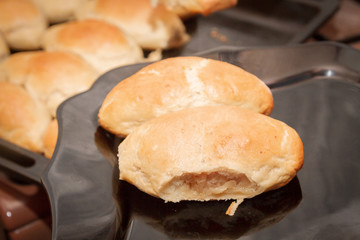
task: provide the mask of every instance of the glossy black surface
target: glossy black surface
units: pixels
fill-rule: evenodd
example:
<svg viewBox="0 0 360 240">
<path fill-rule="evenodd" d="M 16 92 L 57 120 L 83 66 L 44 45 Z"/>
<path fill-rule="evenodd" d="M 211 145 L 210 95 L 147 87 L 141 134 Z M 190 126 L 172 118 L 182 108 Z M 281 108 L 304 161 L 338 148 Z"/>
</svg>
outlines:
<svg viewBox="0 0 360 240">
<path fill-rule="evenodd" d="M 134 65 L 116 69 L 100 77 L 91 90 L 76 96 L 63 103 L 58 110 L 60 132 L 59 139 L 53 158 L 43 177 L 43 181 L 52 203 L 53 221 L 53 239 L 235 239 L 319 239 L 360 239 L 360 189 L 357 185 L 360 181 L 360 52 L 343 45 L 328 43 L 314 43 L 281 47 L 243 49 L 225 48 L 204 52 L 202 56 L 224 60 L 240 66 L 262 78 L 272 88 L 275 104 L 272 116 L 287 123 L 298 131 L 304 143 L 305 157 L 304 167 L 290 184 L 280 189 L 263 194 L 253 199 L 246 200 L 234 217 L 229 217 L 223 214 L 228 202 L 210 202 L 206 203 L 188 202 L 177 204 L 164 203 L 145 194 L 128 184 L 117 180 L 118 174 L 116 159 L 116 147 L 121 140 L 101 129 L 97 123 L 97 112 L 103 100 L 112 87 L 141 68 L 144 64 Z"/>
<path fill-rule="evenodd" d="M 301 200 L 301 190 L 298 179 L 294 178 L 288 185 L 280 189 L 262 194 L 250 200 L 245 200 L 239 207 L 233 217 L 224 214 L 232 201 L 214 201 L 204 202 L 188 201 L 177 203 L 165 203 L 161 200 L 142 193 L 131 185 L 124 182 L 119 182 L 117 195 L 118 197 L 120 214 L 128 216 L 127 222 L 130 222 L 130 226 L 126 225 L 119 229 L 119 239 L 160 239 L 181 239 L 237 239 L 243 236 L 277 224 L 293 210 L 297 207 Z"/>
</svg>

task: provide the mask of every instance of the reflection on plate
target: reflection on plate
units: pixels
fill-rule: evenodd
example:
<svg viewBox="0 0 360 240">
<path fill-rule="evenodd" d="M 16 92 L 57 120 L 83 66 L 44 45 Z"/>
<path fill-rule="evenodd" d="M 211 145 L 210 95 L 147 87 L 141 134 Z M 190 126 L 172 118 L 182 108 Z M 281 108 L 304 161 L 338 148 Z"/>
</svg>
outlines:
<svg viewBox="0 0 360 240">
<path fill-rule="evenodd" d="M 264 193 L 253 198 L 245 200 L 239 207 L 234 216 L 228 216 L 224 213 L 232 201 L 210 201 L 206 202 L 186 201 L 178 203 L 166 203 L 160 199 L 152 197 L 140 191 L 133 186 L 123 181 L 119 181 L 118 187 L 117 198 L 119 202 L 119 211 L 121 215 L 125 214 L 128 218 L 124 226 L 129 226 L 135 221 L 138 225 L 142 226 L 141 229 L 133 229 L 125 234 L 133 237 L 138 234 L 145 235 L 152 235 L 156 232 L 165 236 L 169 239 L 237 239 L 244 235 L 251 233 L 270 226 L 279 222 L 299 204 L 302 196 L 299 181 L 295 177 L 289 184 L 279 189 Z M 127 228 L 118 230 L 125 232 Z"/>
</svg>

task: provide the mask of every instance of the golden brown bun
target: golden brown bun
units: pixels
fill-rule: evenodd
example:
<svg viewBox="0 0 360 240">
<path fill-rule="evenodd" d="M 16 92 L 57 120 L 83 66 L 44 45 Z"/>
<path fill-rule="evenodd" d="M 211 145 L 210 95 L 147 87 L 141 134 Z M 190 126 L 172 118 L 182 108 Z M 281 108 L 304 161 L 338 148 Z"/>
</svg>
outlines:
<svg viewBox="0 0 360 240">
<path fill-rule="evenodd" d="M 116 135 L 125 136 L 131 132 L 134 128 L 151 119 L 159 116 L 165 113 L 198 106 L 211 105 L 237 105 L 253 111 L 266 114 L 270 114 L 273 108 L 273 101 L 272 94 L 268 87 L 259 79 L 255 76 L 234 65 L 221 61 L 197 57 L 175 57 L 156 62 L 145 67 L 138 72 L 126 79 L 122 81 L 113 88 L 106 97 L 99 111 L 99 122 L 102 127 Z"/>
<path fill-rule="evenodd" d="M 50 23 L 58 23 L 67 21 L 75 19 L 74 18 L 74 14 L 76 9 L 89 0 L 65 0 L 67 1 L 61 0 L 29 0 L 32 2 L 44 13 L 47 19 Z"/>
<path fill-rule="evenodd" d="M 54 118 L 48 125 L 44 134 L 43 139 L 43 150 L 45 157 L 51 159 L 52 156 L 56 146 L 58 134 L 58 123 L 56 119 Z"/>
<path fill-rule="evenodd" d="M 176 14 L 170 11 L 163 5 L 159 3 L 154 9 L 152 6 L 150 0 L 96 0 L 85 3 L 76 13 L 77 19 L 95 18 L 107 21 L 115 25 L 121 29 L 127 34 L 137 41 L 142 48 L 149 49 L 162 49 L 178 47 L 183 45 L 188 41 L 189 37 L 186 33 L 186 30 L 182 21 Z"/>
<path fill-rule="evenodd" d="M 0 62 L 10 55 L 10 51 L 8 46 L 3 36 L 0 31 Z"/>
<path fill-rule="evenodd" d="M 39 49 L 40 45 L 41 37 L 48 24 L 46 20 L 44 15 L 40 12 L 34 4 L 27 0 L 0 0 L 0 32 L 3 33 L 8 44 L 11 49 L 20 50 L 30 50 Z"/>
<path fill-rule="evenodd" d="M 42 149 L 42 137 L 46 127 L 50 121 L 50 117 L 44 105 L 33 99 L 27 92 L 27 91 L 20 86 L 5 82 L 0 82 L 0 137 L 6 140 L 29 150 L 40 153 Z"/>
<path fill-rule="evenodd" d="M 72 96 L 78 93 L 88 90 L 96 79 L 98 75 L 92 67 L 84 60 L 80 57 L 74 54 L 63 52 L 57 52 L 33 51 L 31 52 L 19 52 L 11 55 L 0 64 L 0 81 L 4 81 L 13 83 L 23 85 L 32 97 L 42 102 L 46 105 L 49 112 L 52 116 L 56 116 L 56 110 L 60 103 Z"/>
<path fill-rule="evenodd" d="M 165 4 L 169 9 L 177 14 L 182 18 L 187 18 L 199 14 L 206 16 L 217 11 L 223 10 L 234 6 L 237 4 L 237 0 L 154 0 L 156 1 Z"/>
<path fill-rule="evenodd" d="M 32 55 L 37 53 L 37 51 L 27 51 L 25 52 L 18 52 L 14 54 L 12 54 L 4 61 L 0 63 L 0 81 L 5 81 L 13 83 L 13 84 L 24 85 L 27 79 L 26 77 L 29 67 L 29 62 L 31 61 Z"/>
<path fill-rule="evenodd" d="M 113 25 L 104 21 L 91 19 L 75 21 L 54 25 L 45 32 L 43 40 L 43 48 L 48 51 L 68 51 L 79 55 L 91 64 L 99 73 L 103 73 L 116 67 L 140 62 L 144 61 L 143 52 L 142 50 L 134 40 L 124 34 L 120 29 Z"/>
<path fill-rule="evenodd" d="M 129 182 L 144 192 L 167 201 L 176 202 L 183 200 L 193 200 L 202 201 L 235 199 L 239 204 L 243 199 L 253 197 L 264 192 L 278 188 L 288 183 L 302 166 L 304 155 L 302 142 L 296 131 L 284 123 L 265 115 L 246 110 L 236 106 L 206 106 L 169 113 L 149 121 L 135 129 L 119 146 L 118 155 L 119 159 L 120 179 Z"/>
</svg>

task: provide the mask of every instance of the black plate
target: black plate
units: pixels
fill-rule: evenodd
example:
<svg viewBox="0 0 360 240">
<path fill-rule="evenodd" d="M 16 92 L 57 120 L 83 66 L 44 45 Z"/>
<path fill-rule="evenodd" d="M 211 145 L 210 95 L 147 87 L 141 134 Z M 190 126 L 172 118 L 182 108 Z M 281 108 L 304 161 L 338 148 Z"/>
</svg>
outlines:
<svg viewBox="0 0 360 240">
<path fill-rule="evenodd" d="M 191 36 L 191 41 L 182 48 L 164 52 L 165 57 L 177 55 L 187 55 L 221 46 L 225 44 L 240 47 L 268 46 L 300 43 L 308 39 L 316 29 L 332 15 L 336 10 L 339 4 L 339 0 L 238 0 L 238 4 L 234 7 L 229 9 L 217 12 L 208 16 L 200 16 L 184 21 L 187 29 Z"/>
<path fill-rule="evenodd" d="M 210 202 L 206 203 L 188 202 L 177 204 L 164 203 L 139 191 L 129 184 L 118 181 L 118 170 L 116 160 L 116 147 L 120 140 L 105 131 L 97 125 L 97 112 L 104 98 L 112 87 L 144 66 L 145 64 L 134 65 L 115 69 L 102 76 L 89 91 L 71 98 L 62 104 L 58 110 L 60 133 L 54 156 L 43 177 L 43 181 L 52 203 L 53 223 L 53 239 L 235 239 L 247 235 L 247 239 L 360 239 L 360 189 L 357 185 L 360 181 L 360 63 L 360 52 L 346 46 L 332 43 L 315 43 L 282 47 L 242 49 L 236 48 L 223 48 L 206 52 L 199 55 L 229 62 L 238 65 L 262 78 L 272 88 L 275 107 L 272 116 L 287 123 L 298 131 L 304 143 L 305 155 L 305 163 L 303 168 L 292 182 L 283 188 L 263 194 L 242 204 L 234 217 L 229 217 L 224 215 L 228 202 Z"/>
</svg>

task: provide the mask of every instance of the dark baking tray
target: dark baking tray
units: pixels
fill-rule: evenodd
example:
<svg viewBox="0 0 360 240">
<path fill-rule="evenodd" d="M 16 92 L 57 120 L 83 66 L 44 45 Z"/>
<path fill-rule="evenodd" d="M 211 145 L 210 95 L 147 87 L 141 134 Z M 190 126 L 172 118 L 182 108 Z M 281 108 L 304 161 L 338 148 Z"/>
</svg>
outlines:
<svg viewBox="0 0 360 240">
<path fill-rule="evenodd" d="M 256 46 L 267 46 L 299 43 L 305 40 L 325 21 L 335 12 L 339 4 L 339 0 L 238 0 L 238 4 L 233 8 L 217 12 L 207 16 L 199 16 L 186 20 L 185 23 L 187 30 L 191 36 L 191 39 L 184 47 L 173 50 L 163 51 L 163 58 L 168 57 L 193 54 L 210 49 L 225 45 L 241 47 Z M 1 139 L 0 140 L 0 168 L 10 171 L 15 174 L 25 175 L 28 180 L 40 182 L 40 177 L 39 173 L 46 167 L 48 160 L 31 152 L 27 151 Z M 39 161 L 35 161 L 36 157 Z"/>
<path fill-rule="evenodd" d="M 339 0 L 238 0 L 238 4 L 234 7 L 229 9 L 217 12 L 208 16 L 200 16 L 184 21 L 187 29 L 191 36 L 191 41 L 182 48 L 164 52 L 165 57 L 177 55 L 187 55 L 221 46 L 225 44 L 228 45 L 244 47 L 255 46 L 268 46 L 300 43 L 308 39 L 316 29 L 322 25 L 337 9 L 339 5 Z"/>
<path fill-rule="evenodd" d="M 260 77 L 272 88 L 275 104 L 272 116 L 285 122 L 297 130 L 303 140 L 305 152 L 305 163 L 303 168 L 292 182 L 284 187 L 245 201 L 233 217 L 226 216 L 224 212 L 229 203 L 225 201 L 203 203 L 187 201 L 175 204 L 151 197 L 127 183 L 118 180 L 118 170 L 116 158 L 116 147 L 121 140 L 104 131 L 97 123 L 97 113 L 105 96 L 118 82 L 134 73 L 146 64 L 133 65 L 115 69 L 100 77 L 91 89 L 64 102 L 59 108 L 57 113 L 60 129 L 58 143 L 52 160 L 45 172 L 42 179 L 50 198 L 53 217 L 53 239 L 237 239 L 244 235 L 248 239 L 360 239 L 360 189 L 357 185 L 360 181 L 360 63 L 360 52 L 347 46 L 333 43 L 311 43 L 281 47 L 251 48 L 247 49 L 231 47 L 217 49 L 205 52 L 199 55 L 229 62 L 238 65 Z"/>
</svg>

